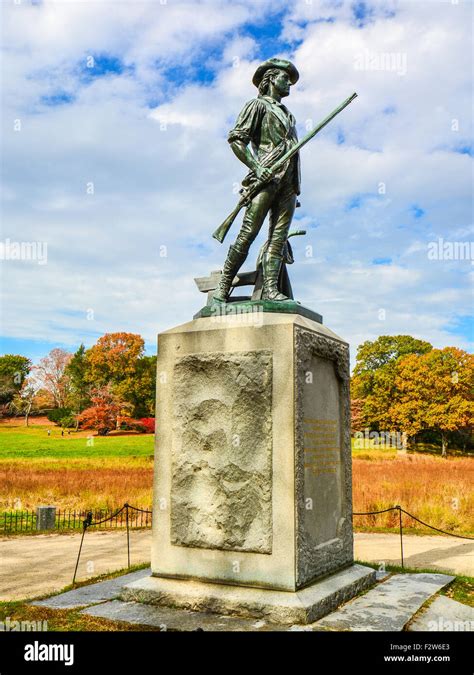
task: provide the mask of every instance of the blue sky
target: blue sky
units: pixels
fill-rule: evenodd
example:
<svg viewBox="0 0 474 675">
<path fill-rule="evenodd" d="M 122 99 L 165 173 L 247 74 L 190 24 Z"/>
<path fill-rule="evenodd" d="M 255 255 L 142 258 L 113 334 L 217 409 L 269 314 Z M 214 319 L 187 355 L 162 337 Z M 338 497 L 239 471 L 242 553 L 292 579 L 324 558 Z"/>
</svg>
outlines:
<svg viewBox="0 0 474 675">
<path fill-rule="evenodd" d="M 430 242 L 465 242 L 473 239 L 471 198 L 472 148 L 470 63 L 472 4 L 416 0 L 339 1 L 219 0 L 116 3 L 112 14 L 109 2 L 44 3 L 3 6 L 3 157 L 2 241 L 47 243 L 47 264 L 29 260 L 2 260 L 2 352 L 24 354 L 36 360 L 58 345 L 74 351 L 82 341 L 89 347 L 102 333 L 121 330 L 143 334 L 149 354 L 155 351 L 157 333 L 189 320 L 204 302 L 192 279 L 220 267 L 238 224 L 222 247 L 210 235 L 235 204 L 235 187 L 246 173 L 226 144 L 226 135 L 243 104 L 257 93 L 250 80 L 260 61 L 273 55 L 293 59 L 302 76 L 286 102 L 297 118 L 300 136 L 355 90 L 360 97 L 302 151 L 303 188 L 294 224 L 309 233 L 294 243 L 296 262 L 289 270 L 296 298 L 324 316 L 324 323 L 350 342 L 353 356 L 359 343 L 382 334 L 413 334 L 441 347 L 449 344 L 472 350 L 472 260 L 427 257 Z M 244 268 L 251 269 L 264 237 L 263 230 Z"/>
</svg>

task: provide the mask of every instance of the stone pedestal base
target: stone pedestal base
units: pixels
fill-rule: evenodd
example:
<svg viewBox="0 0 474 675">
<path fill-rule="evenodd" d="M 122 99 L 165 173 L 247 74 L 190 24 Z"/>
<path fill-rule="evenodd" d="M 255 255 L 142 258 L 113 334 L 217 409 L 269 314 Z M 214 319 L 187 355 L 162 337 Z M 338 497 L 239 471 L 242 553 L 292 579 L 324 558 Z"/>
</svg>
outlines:
<svg viewBox="0 0 474 675">
<path fill-rule="evenodd" d="M 348 345 L 325 326 L 296 314 L 256 313 L 251 315 L 200 318 L 159 335 L 157 373 L 157 421 L 151 569 L 153 576 L 262 588 L 274 591 L 297 591 L 353 564 Z"/>
<path fill-rule="evenodd" d="M 121 599 L 128 601 L 135 601 L 164 606 L 184 609 L 245 617 L 261 618 L 271 622 L 282 624 L 309 624 L 334 611 L 337 607 L 371 586 L 375 581 L 375 570 L 355 564 L 296 592 L 289 592 L 175 579 L 168 579 L 150 576 L 138 580 L 127 585 L 122 592 Z"/>
</svg>

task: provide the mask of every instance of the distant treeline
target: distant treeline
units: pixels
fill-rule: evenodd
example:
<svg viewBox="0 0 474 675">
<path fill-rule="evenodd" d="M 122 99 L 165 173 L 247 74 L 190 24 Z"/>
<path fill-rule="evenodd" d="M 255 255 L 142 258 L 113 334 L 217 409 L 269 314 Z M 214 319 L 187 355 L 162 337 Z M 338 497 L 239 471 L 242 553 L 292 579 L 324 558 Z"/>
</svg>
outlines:
<svg viewBox="0 0 474 675">
<path fill-rule="evenodd" d="M 93 428 L 103 435 L 118 427 L 152 431 L 155 405 L 156 356 L 144 356 L 144 339 L 139 335 L 121 332 L 104 334 L 89 350 L 82 344 L 74 354 L 55 348 L 35 366 L 25 356 L 7 355 L 0 357 L 0 412 L 4 415 L 24 415 L 27 423 L 30 414 L 49 414 L 50 419 L 64 426 Z M 465 451 L 473 449 L 474 375 L 474 356 L 458 348 L 435 349 L 430 343 L 407 335 L 380 337 L 374 341 L 366 341 L 359 347 L 351 385 L 352 430 L 403 434 L 409 445 L 419 441 L 440 443 L 445 456 L 450 445 Z"/>
<path fill-rule="evenodd" d="M 139 335 L 121 332 L 104 334 L 89 350 L 82 343 L 74 354 L 58 348 L 54 349 L 35 366 L 26 357 L 18 355 L 0 356 L 0 410 L 3 415 L 24 415 L 27 424 L 30 414 L 48 414 L 52 421 L 67 427 L 80 425 L 85 428 L 94 428 L 103 434 L 121 425 L 140 430 L 150 430 L 151 424 L 150 420 L 154 415 L 156 375 L 156 356 L 144 356 L 144 339 Z"/>
</svg>

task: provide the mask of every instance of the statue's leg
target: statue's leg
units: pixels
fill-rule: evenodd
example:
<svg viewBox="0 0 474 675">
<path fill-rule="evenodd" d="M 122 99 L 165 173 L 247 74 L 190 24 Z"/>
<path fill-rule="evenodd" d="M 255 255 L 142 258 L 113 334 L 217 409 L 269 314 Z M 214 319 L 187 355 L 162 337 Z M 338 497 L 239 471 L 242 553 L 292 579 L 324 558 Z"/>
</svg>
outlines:
<svg viewBox="0 0 474 675">
<path fill-rule="evenodd" d="M 293 216 L 296 204 L 296 195 L 290 181 L 285 178 L 282 182 L 281 187 L 272 206 L 271 215 L 268 247 L 263 261 L 264 283 L 262 291 L 262 299 L 281 301 L 290 299 L 278 290 L 278 283 L 282 262 L 283 247 L 287 239 L 288 232 Z"/>
<path fill-rule="evenodd" d="M 257 235 L 263 223 L 271 205 L 275 193 L 275 189 L 272 185 L 258 194 L 246 209 L 241 228 L 236 240 L 230 247 L 223 269 L 222 275 L 216 290 L 213 295 L 213 299 L 219 302 L 226 302 L 234 278 L 247 257 L 250 246 Z"/>
</svg>

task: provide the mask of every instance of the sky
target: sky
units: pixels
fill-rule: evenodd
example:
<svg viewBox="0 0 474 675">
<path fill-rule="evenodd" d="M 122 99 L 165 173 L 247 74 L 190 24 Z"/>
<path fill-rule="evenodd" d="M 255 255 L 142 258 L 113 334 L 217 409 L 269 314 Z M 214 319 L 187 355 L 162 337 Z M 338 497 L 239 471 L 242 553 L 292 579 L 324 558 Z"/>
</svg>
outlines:
<svg viewBox="0 0 474 675">
<path fill-rule="evenodd" d="M 359 344 L 385 334 L 408 334 L 430 341 L 436 348 L 451 345 L 473 350 L 472 102 L 472 2 L 460 0 L 292 0 L 170 0 L 128 1 L 20 0 L 2 3 L 2 231 L 0 242 L 2 353 L 20 353 L 36 361 L 57 346 L 73 351 L 83 342 L 89 347 L 105 332 L 123 331 L 142 334 L 149 354 L 156 353 L 156 334 L 188 321 L 206 302 L 192 280 L 220 268 L 242 220 L 238 220 L 222 246 L 210 235 L 235 206 L 239 183 L 246 173 L 225 139 L 243 105 L 258 93 L 250 81 L 257 66 L 272 55 L 293 60 L 301 75 L 285 102 L 296 117 L 300 137 L 356 90 L 358 98 L 301 151 L 302 191 L 293 226 L 308 233 L 292 240 L 296 261 L 289 269 L 296 300 L 324 316 L 324 324 L 350 343 L 353 358 Z M 265 224 L 242 270 L 252 269 L 266 230 Z"/>
</svg>

